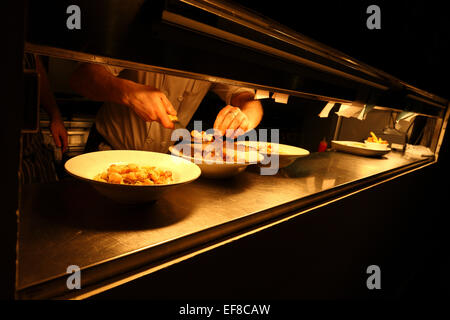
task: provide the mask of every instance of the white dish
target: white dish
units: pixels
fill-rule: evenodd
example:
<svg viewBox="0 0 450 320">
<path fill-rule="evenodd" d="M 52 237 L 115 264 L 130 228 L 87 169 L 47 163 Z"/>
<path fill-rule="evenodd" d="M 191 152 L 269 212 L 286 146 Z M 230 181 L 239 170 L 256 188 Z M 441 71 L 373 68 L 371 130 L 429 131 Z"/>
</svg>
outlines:
<svg viewBox="0 0 450 320">
<path fill-rule="evenodd" d="M 309 151 L 298 147 L 282 144 L 273 143 L 269 142 L 251 141 L 243 141 L 241 142 L 236 142 L 239 144 L 243 144 L 250 147 L 254 148 L 266 158 L 266 162 L 271 157 L 277 154 L 279 158 L 279 168 L 285 167 L 293 163 L 296 159 L 307 156 L 311 153 Z M 270 146 L 271 149 L 270 152 L 266 150 Z"/>
<path fill-rule="evenodd" d="M 179 185 L 191 182 L 198 178 L 202 172 L 197 165 L 183 159 L 166 154 L 151 152 L 131 150 L 111 150 L 109 151 L 101 151 L 83 154 L 70 159 L 65 164 L 65 168 L 68 173 L 77 178 L 88 182 L 100 193 L 109 198 L 121 203 L 142 203 L 154 201 L 161 197 L 163 193 L 170 189 Z M 172 172 L 173 182 L 166 184 L 144 185 L 134 185 L 114 184 L 93 180 L 96 175 L 106 170 L 112 164 L 130 164 L 130 162 L 139 166 L 152 166 Z"/>
<path fill-rule="evenodd" d="M 389 147 L 385 149 L 380 149 L 369 147 L 365 143 L 353 141 L 332 141 L 332 146 L 335 150 L 364 156 L 373 156 L 371 157 L 381 156 L 390 152 L 391 150 Z"/>
<path fill-rule="evenodd" d="M 212 178 L 226 178 L 234 176 L 245 170 L 249 165 L 258 163 L 264 160 L 264 156 L 257 152 L 253 152 L 250 157 L 251 161 L 243 162 L 222 161 L 206 160 L 202 159 L 198 157 L 189 156 L 181 152 L 183 147 L 191 148 L 192 144 L 179 145 L 169 147 L 169 149 L 172 154 L 195 163 L 200 167 L 203 177 Z"/>
<path fill-rule="evenodd" d="M 385 150 L 389 149 L 389 145 L 388 144 L 384 144 L 375 142 L 370 142 L 366 140 L 365 139 L 364 143 L 368 148 L 373 149 L 381 150 Z"/>
</svg>

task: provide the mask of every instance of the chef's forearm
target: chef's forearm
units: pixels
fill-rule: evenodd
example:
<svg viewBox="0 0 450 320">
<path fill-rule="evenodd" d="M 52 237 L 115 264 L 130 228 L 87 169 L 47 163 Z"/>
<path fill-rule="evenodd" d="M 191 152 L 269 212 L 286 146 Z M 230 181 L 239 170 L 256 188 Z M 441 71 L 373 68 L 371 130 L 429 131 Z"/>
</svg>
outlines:
<svg viewBox="0 0 450 320">
<path fill-rule="evenodd" d="M 46 71 L 41 62 L 38 55 L 36 58 L 36 67 L 39 74 L 40 80 L 40 88 L 39 92 L 40 98 L 40 105 L 42 106 L 49 116 L 51 121 L 56 121 L 61 119 L 61 115 L 52 91 L 50 85 L 47 75 Z"/>
<path fill-rule="evenodd" d="M 246 114 L 249 122 L 249 129 L 253 129 L 253 128 L 257 127 L 261 120 L 263 115 L 263 109 L 261 104 L 259 100 L 255 100 L 253 94 L 249 92 L 244 92 L 237 95 L 232 99 L 232 105 L 240 108 L 242 112 Z"/>
<path fill-rule="evenodd" d="M 94 64 L 81 64 L 78 68 L 72 75 L 70 79 L 70 85 L 74 91 L 89 99 L 96 101 L 112 102 L 119 104 L 126 104 L 126 93 L 133 84 L 133 82 L 125 79 L 117 78 L 105 69 L 103 66 Z"/>
</svg>

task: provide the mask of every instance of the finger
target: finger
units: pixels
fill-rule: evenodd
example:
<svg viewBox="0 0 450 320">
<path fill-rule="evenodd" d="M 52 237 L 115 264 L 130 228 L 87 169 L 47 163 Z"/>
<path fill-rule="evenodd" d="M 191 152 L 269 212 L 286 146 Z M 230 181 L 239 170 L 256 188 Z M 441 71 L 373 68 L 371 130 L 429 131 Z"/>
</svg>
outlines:
<svg viewBox="0 0 450 320">
<path fill-rule="evenodd" d="M 174 124 L 173 123 L 169 118 L 166 112 L 165 108 L 162 104 L 162 101 L 158 101 L 160 102 L 156 107 L 155 113 L 160 121 L 160 122 L 165 128 L 172 129 L 174 128 Z"/>
<path fill-rule="evenodd" d="M 164 105 L 166 112 L 171 115 L 176 116 L 177 114 L 177 112 L 173 106 L 170 101 L 166 96 L 164 93 L 162 93 L 161 98 L 162 101 Z"/>
<path fill-rule="evenodd" d="M 233 106 L 232 108 L 228 108 L 226 113 L 222 116 L 220 124 L 218 124 L 217 129 L 220 130 L 224 135 L 226 130 L 234 119 L 235 116 L 234 111 L 235 108 Z"/>
<path fill-rule="evenodd" d="M 233 139 L 242 135 L 246 133 L 248 129 L 249 123 L 247 118 L 245 118 L 239 127 L 239 128 L 236 129 L 233 136 Z"/>
<path fill-rule="evenodd" d="M 149 122 L 156 121 L 160 122 L 159 116 L 158 116 L 157 112 L 158 108 L 162 108 L 161 107 L 162 102 L 158 98 L 154 98 L 154 99 L 148 101 L 139 108 L 138 109 L 142 116 L 141 116 L 144 120 Z"/>
<path fill-rule="evenodd" d="M 222 132 L 226 132 L 226 130 L 230 128 L 230 126 L 234 120 L 234 119 L 239 115 L 234 113 L 237 112 L 233 110 L 228 113 L 227 114 L 224 119 L 222 123 L 219 127 L 219 128 Z"/>
<path fill-rule="evenodd" d="M 236 128 L 232 135 L 232 139 L 236 139 L 235 138 L 240 136 L 247 132 L 249 127 L 249 121 L 247 117 L 245 115 L 243 119 L 243 120 L 240 124 L 238 128 Z"/>
<path fill-rule="evenodd" d="M 67 133 L 64 129 L 63 134 L 62 140 L 63 144 L 63 151 L 64 153 L 67 149 L 68 143 L 68 138 Z"/>
<path fill-rule="evenodd" d="M 214 123 L 213 128 L 219 130 L 220 132 L 219 128 L 221 125 L 227 113 L 228 113 L 235 107 L 233 107 L 229 105 L 220 110 L 218 114 Z M 223 132 L 220 133 L 223 134 Z"/>
<path fill-rule="evenodd" d="M 230 128 L 226 129 L 227 133 L 227 137 L 229 137 L 233 139 L 238 136 L 241 135 L 243 130 L 239 128 L 241 127 L 239 125 L 238 128 Z"/>
<path fill-rule="evenodd" d="M 246 117 L 242 112 L 239 112 L 234 118 L 231 123 L 228 127 L 227 129 L 235 130 L 235 129 L 239 128 L 241 124 Z"/>
<path fill-rule="evenodd" d="M 248 131 L 250 126 L 250 124 L 248 118 L 246 117 L 242 123 L 241 122 L 240 129 L 241 129 L 245 132 L 244 133 Z"/>
<path fill-rule="evenodd" d="M 234 139 L 244 134 L 246 132 L 243 129 L 239 128 L 234 131 L 232 136 L 230 137 L 233 139 Z"/>
<path fill-rule="evenodd" d="M 59 148 L 61 147 L 61 144 L 60 137 L 56 130 L 52 130 L 52 134 L 53 138 L 54 141 L 56 146 Z"/>
</svg>

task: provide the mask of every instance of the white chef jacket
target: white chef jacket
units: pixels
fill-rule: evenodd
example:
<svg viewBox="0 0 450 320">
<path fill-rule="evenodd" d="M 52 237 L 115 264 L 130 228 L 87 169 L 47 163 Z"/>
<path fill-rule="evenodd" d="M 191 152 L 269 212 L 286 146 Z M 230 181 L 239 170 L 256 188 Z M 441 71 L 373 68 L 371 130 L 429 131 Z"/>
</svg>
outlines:
<svg viewBox="0 0 450 320">
<path fill-rule="evenodd" d="M 165 128 L 159 123 L 155 121 L 149 122 L 143 120 L 131 109 L 125 106 L 108 102 L 101 107 L 97 115 L 95 124 L 98 131 L 114 149 L 141 150 L 160 152 L 165 153 L 172 144 L 171 138 L 172 130 Z M 130 80 L 157 88 L 165 94 L 175 109 L 180 123 L 183 127 L 187 125 L 209 89 L 216 93 L 228 105 L 233 95 L 243 92 L 250 92 L 254 94 L 254 89 L 227 85 L 205 81 L 185 78 L 159 73 L 131 70 L 109 66 L 104 67 L 113 74 Z"/>
</svg>

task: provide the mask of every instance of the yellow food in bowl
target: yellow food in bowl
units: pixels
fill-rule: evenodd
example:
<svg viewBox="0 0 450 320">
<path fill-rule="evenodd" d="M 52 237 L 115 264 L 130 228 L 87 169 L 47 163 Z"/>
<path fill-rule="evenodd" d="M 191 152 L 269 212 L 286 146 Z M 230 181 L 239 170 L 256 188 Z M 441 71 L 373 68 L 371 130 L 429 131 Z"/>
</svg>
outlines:
<svg viewBox="0 0 450 320">
<path fill-rule="evenodd" d="M 172 182 L 172 172 L 168 170 L 162 170 L 155 167 L 139 166 L 135 164 L 119 165 L 113 164 L 108 167 L 107 170 L 95 176 L 93 180 L 109 183 L 116 184 L 139 185 L 167 184 Z"/>
</svg>

